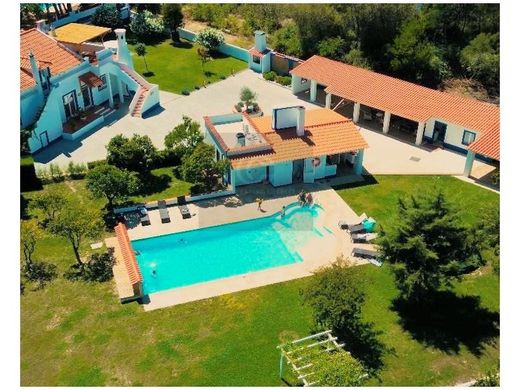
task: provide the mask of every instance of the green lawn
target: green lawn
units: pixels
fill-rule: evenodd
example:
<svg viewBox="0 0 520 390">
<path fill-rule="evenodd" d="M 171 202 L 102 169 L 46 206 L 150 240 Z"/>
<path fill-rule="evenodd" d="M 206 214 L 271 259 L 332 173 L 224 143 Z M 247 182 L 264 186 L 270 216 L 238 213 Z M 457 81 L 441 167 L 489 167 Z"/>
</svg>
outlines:
<svg viewBox="0 0 520 390">
<path fill-rule="evenodd" d="M 307 278 L 146 313 L 136 304 L 118 304 L 113 282 L 99 283 L 73 282 L 60 277 L 42 290 L 25 292 L 21 299 L 21 384 L 26 385 L 240 385 L 284 385 L 278 378 L 278 354 L 276 348 L 282 338 L 308 335 L 312 325 L 309 309 L 301 305 L 299 291 L 307 282 Z M 478 351 L 464 338 L 450 349 L 431 347 L 417 341 L 401 325 L 397 313 L 390 309 L 392 299 L 397 295 L 389 269 L 363 266 L 356 269 L 367 278 L 367 302 L 363 314 L 366 320 L 375 322 L 375 329 L 383 330 L 380 340 L 393 351 L 384 358 L 385 365 L 377 379 L 371 379 L 371 385 L 448 385 L 471 378 L 496 366 L 499 358 L 498 337 L 490 342 L 482 342 Z M 479 210 L 499 201 L 497 195 L 456 179 L 424 177 L 376 177 L 378 184 L 338 191 L 358 213 L 364 211 L 384 223 L 391 223 L 396 189 L 404 194 L 417 189 L 426 190 L 433 182 L 442 185 L 458 204 L 472 206 L 464 209 L 464 218 L 469 223 L 477 219 Z M 479 296 L 481 308 L 495 313 L 499 308 L 499 279 L 486 268 L 481 273 L 468 276 L 455 287 L 458 295 Z M 63 273 L 74 260 L 70 245 L 60 239 L 46 237 L 38 245 L 35 258 L 54 262 Z M 475 325 L 464 318 L 457 318 L 457 325 L 471 329 Z M 79 201 L 97 202 L 82 195 L 81 189 L 75 188 Z"/>
<path fill-rule="evenodd" d="M 159 84 L 159 89 L 179 94 L 184 90 L 193 91 L 196 86 L 202 87 L 205 82 L 211 83 L 220 80 L 221 76 L 227 77 L 231 74 L 247 68 L 247 63 L 231 57 L 220 55 L 204 65 L 204 73 L 197 52 L 196 46 L 186 41 L 177 46 L 173 45 L 171 40 L 168 39 L 161 43 L 147 46 L 147 51 L 146 60 L 148 64 L 148 72 L 146 69 L 143 58 L 134 54 L 134 45 L 130 45 L 130 49 L 134 56 L 134 65 L 137 72 L 143 75 L 149 82 Z"/>
</svg>

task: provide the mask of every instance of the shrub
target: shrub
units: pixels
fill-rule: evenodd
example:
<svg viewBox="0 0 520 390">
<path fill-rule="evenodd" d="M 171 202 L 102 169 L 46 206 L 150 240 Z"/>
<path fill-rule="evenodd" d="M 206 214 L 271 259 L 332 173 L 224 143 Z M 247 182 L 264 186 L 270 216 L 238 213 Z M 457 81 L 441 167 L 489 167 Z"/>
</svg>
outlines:
<svg viewBox="0 0 520 390">
<path fill-rule="evenodd" d="M 48 169 L 44 166 L 40 167 L 39 166 L 36 170 L 36 175 L 39 181 L 43 184 L 48 184 L 50 181 L 50 175 Z"/>
<path fill-rule="evenodd" d="M 43 262 L 34 262 L 28 267 L 24 267 L 25 274 L 28 280 L 38 282 L 38 288 L 42 289 L 45 285 L 47 283 L 53 280 L 57 275 L 57 268 L 54 264 Z"/>
<path fill-rule="evenodd" d="M 154 167 L 157 168 L 176 166 L 181 163 L 181 159 L 179 155 L 176 151 L 168 149 L 164 149 L 159 151 L 155 162 Z"/>
<path fill-rule="evenodd" d="M 99 165 L 103 165 L 107 163 L 107 162 L 104 158 L 103 160 L 99 160 L 93 161 L 87 163 L 87 167 L 89 170 L 94 168 Z"/>
<path fill-rule="evenodd" d="M 277 73 L 273 71 L 268 71 L 270 72 L 264 72 L 263 75 L 264 79 L 270 81 L 274 81 L 277 76 Z"/>
<path fill-rule="evenodd" d="M 112 138 L 106 147 L 107 149 L 107 160 L 108 164 L 114 165 L 119 168 L 142 173 L 148 172 L 155 162 L 157 151 L 150 138 L 146 135 L 142 136 L 135 133 L 131 138 L 127 138 L 122 135 L 118 135 Z"/>
<path fill-rule="evenodd" d="M 242 112 L 242 106 L 240 104 L 236 104 L 234 107 L 237 112 Z"/>
<path fill-rule="evenodd" d="M 130 30 L 141 40 L 145 42 L 162 37 L 165 32 L 164 24 L 161 18 L 158 16 L 153 15 L 150 11 L 146 10 L 139 13 L 134 16 L 130 24 Z"/>
<path fill-rule="evenodd" d="M 80 179 L 84 177 L 86 173 L 87 169 L 86 165 L 82 163 L 78 163 L 76 164 L 72 161 L 70 161 L 67 170 L 69 176 L 73 179 Z"/>
<path fill-rule="evenodd" d="M 223 34 L 219 31 L 215 29 L 211 28 L 205 28 L 198 33 L 195 42 L 206 48 L 210 51 L 214 51 L 221 45 L 226 42 L 225 41 Z"/>
<path fill-rule="evenodd" d="M 199 90 L 200 88 L 200 86 L 196 85 L 194 87 L 195 90 Z"/>
<path fill-rule="evenodd" d="M 56 164 L 53 163 L 49 164 L 49 170 L 50 176 L 53 181 L 61 181 L 63 178 L 63 172 L 61 168 Z"/>
<path fill-rule="evenodd" d="M 92 24 L 98 26 L 109 27 L 114 28 L 120 25 L 119 13 L 116 8 L 115 4 L 103 4 L 97 9 L 92 16 Z"/>
<path fill-rule="evenodd" d="M 114 264 L 114 258 L 111 252 L 106 252 L 104 253 L 96 253 L 92 255 L 88 261 L 84 270 L 84 278 L 89 281 L 105 282 L 112 279 L 113 275 L 112 268 Z"/>
<path fill-rule="evenodd" d="M 220 75 L 220 79 L 223 80 L 227 79 L 226 78 L 226 76 L 224 75 Z"/>
<path fill-rule="evenodd" d="M 291 84 L 292 80 L 290 76 L 280 76 L 278 75 L 275 77 L 275 81 L 280 84 L 286 86 L 292 85 Z"/>
<path fill-rule="evenodd" d="M 182 92 L 182 96 L 183 95 L 187 96 L 190 95 L 190 91 L 186 89 L 182 90 L 181 94 Z"/>
</svg>

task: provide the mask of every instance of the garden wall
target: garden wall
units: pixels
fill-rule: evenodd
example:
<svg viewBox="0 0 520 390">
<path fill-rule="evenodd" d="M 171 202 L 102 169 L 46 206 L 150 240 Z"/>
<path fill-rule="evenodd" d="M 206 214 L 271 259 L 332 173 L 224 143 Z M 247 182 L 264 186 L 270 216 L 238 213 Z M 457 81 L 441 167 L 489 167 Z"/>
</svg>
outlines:
<svg viewBox="0 0 520 390">
<path fill-rule="evenodd" d="M 247 50 L 231 44 L 225 43 L 217 49 L 222 53 L 245 62 L 249 62 L 249 53 Z M 179 28 L 178 30 L 180 38 L 185 39 L 191 42 L 195 41 L 197 34 L 189 30 L 183 28 Z"/>
</svg>

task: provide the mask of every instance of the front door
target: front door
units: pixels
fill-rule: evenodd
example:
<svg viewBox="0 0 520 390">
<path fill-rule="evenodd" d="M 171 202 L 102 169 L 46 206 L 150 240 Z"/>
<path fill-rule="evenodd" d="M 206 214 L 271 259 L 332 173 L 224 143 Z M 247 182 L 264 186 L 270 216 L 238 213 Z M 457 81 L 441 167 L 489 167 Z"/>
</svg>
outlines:
<svg viewBox="0 0 520 390">
<path fill-rule="evenodd" d="M 437 121 L 435 121 L 434 126 L 432 139 L 434 143 L 443 143 L 445 139 L 447 124 Z"/>
<path fill-rule="evenodd" d="M 83 97 L 83 99 L 84 107 L 87 108 L 91 106 L 92 104 L 92 95 L 91 88 L 86 84 L 82 82 L 81 83 L 81 93 Z"/>
<path fill-rule="evenodd" d="M 78 110 L 76 91 L 72 91 L 67 94 L 63 96 L 63 104 L 65 112 L 66 118 L 67 119 L 68 119 L 76 114 Z"/>
</svg>

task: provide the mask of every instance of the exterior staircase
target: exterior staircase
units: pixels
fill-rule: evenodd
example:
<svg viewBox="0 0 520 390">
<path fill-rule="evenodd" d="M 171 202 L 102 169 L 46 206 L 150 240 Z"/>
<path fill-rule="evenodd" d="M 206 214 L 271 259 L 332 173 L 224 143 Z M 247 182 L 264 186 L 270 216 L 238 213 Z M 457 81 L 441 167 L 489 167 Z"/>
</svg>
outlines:
<svg viewBox="0 0 520 390">
<path fill-rule="evenodd" d="M 123 64 L 119 63 L 120 70 L 129 77 L 137 88 L 136 92 L 130 104 L 129 108 L 131 116 L 137 117 L 141 117 L 142 113 L 141 110 L 152 86 L 141 76 L 130 68 Z"/>
</svg>

